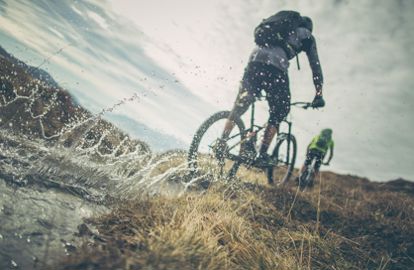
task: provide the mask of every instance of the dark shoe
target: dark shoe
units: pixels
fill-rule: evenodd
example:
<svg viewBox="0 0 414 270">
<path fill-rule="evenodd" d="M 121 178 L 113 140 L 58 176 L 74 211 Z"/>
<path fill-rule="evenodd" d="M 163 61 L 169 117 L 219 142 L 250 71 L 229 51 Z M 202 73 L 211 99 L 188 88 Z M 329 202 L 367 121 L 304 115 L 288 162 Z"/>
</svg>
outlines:
<svg viewBox="0 0 414 270">
<path fill-rule="evenodd" d="M 255 160 L 257 153 L 255 147 L 254 141 L 250 140 L 247 140 L 241 144 L 240 151 L 240 156 L 250 161 L 249 163 L 253 162 Z"/>
<path fill-rule="evenodd" d="M 322 96 L 315 96 L 314 100 L 312 102 L 311 107 L 314 108 L 321 108 L 325 106 L 325 102 Z"/>
<path fill-rule="evenodd" d="M 266 153 L 262 153 L 255 159 L 254 164 L 254 166 L 261 167 L 271 167 L 275 165 L 275 163 L 273 159 Z"/>
</svg>

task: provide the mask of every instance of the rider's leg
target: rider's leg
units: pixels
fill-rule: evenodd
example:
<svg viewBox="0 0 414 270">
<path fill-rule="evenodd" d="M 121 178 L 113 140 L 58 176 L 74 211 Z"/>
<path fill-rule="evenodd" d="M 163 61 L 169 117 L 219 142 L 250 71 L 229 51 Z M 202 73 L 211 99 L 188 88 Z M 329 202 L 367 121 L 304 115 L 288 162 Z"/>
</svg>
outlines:
<svg viewBox="0 0 414 270">
<path fill-rule="evenodd" d="M 240 85 L 238 94 L 231 113 L 225 125 L 222 135 L 222 139 L 228 138 L 235 125 L 234 120 L 242 115 L 247 111 L 249 107 L 255 100 L 255 96 L 261 91 L 262 87 L 261 83 L 265 74 L 263 71 L 263 63 L 249 62 L 244 71 L 243 77 Z"/>
<path fill-rule="evenodd" d="M 316 158 L 316 160 L 314 170 L 314 179 L 317 180 L 319 178 L 320 168 L 323 158 L 323 154 L 321 152 Z"/>
<path fill-rule="evenodd" d="M 253 94 L 249 93 L 245 88 L 241 87 L 235 102 L 232 110 L 229 117 L 226 122 L 222 133 L 222 139 L 227 139 L 231 133 L 235 125 L 235 124 L 234 120 L 244 114 L 248 109 L 250 105 L 254 102 L 255 98 Z"/>
<path fill-rule="evenodd" d="M 277 75 L 275 80 L 273 84 L 269 84 L 269 89 L 267 89 L 267 99 L 269 107 L 269 116 L 268 123 L 266 127 L 259 152 L 260 155 L 267 153 L 268 148 L 279 129 L 279 124 L 288 114 L 290 110 L 290 94 L 289 89 L 288 78 L 286 74 L 282 73 Z"/>
<path fill-rule="evenodd" d="M 222 134 L 221 138 L 223 139 L 227 139 L 229 136 L 235 125 L 235 122 L 229 117 L 226 121 L 224 129 L 222 133 Z"/>
<path fill-rule="evenodd" d="M 279 124 L 268 124 L 265 129 L 261 144 L 259 151 L 259 155 L 264 155 L 262 154 L 267 153 L 269 146 L 271 143 L 274 137 L 278 132 L 279 126 Z"/>
<path fill-rule="evenodd" d="M 306 161 L 305 162 L 302 166 L 299 172 L 299 175 L 303 175 L 302 174 L 305 170 L 306 166 L 309 166 L 305 163 L 308 163 Z M 306 160 L 309 158 L 307 156 Z"/>
<path fill-rule="evenodd" d="M 299 175 L 300 176 L 304 173 L 306 168 L 311 164 L 312 160 L 314 157 L 313 152 L 309 150 L 307 151 L 309 152 L 307 152 L 305 161 L 302 167 L 301 168 Z"/>
</svg>

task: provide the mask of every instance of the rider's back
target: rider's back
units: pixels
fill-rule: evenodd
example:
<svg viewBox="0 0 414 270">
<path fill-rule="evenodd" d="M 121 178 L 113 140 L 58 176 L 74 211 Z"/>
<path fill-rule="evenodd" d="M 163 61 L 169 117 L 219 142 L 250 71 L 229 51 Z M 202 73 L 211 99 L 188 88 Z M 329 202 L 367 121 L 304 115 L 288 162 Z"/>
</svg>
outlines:
<svg viewBox="0 0 414 270">
<path fill-rule="evenodd" d="M 287 73 L 289 65 L 289 61 L 301 52 L 306 52 L 312 70 L 314 83 L 317 89 L 321 89 L 323 82 L 323 76 L 317 50 L 316 42 L 312 32 L 313 27 L 311 19 L 307 17 L 302 17 L 299 13 L 292 11 L 281 11 L 263 21 L 255 30 L 255 41 L 257 45 L 251 54 L 249 60 L 251 62 L 258 62 L 273 66 L 282 72 Z M 262 42 L 257 42 L 257 37 L 258 29 L 270 29 L 274 26 L 274 31 L 266 30 L 268 36 L 262 37 Z M 287 26 L 278 20 L 278 14 L 281 14 L 282 21 L 288 21 Z M 271 42 L 273 36 L 275 42 Z M 286 17 L 282 14 L 287 14 Z M 298 22 L 298 17 L 300 21 Z"/>
<path fill-rule="evenodd" d="M 253 51 L 250 57 L 250 61 L 255 62 L 260 62 L 268 64 L 275 66 L 280 70 L 287 72 L 289 65 L 289 61 L 296 56 L 296 54 L 300 53 L 305 45 L 311 45 L 305 43 L 310 43 L 313 38 L 312 33 L 306 28 L 301 27 L 296 29 L 294 33 L 286 38 L 286 43 L 294 50 L 291 52 L 284 49 L 280 46 L 269 47 L 257 46 Z M 318 62 L 318 55 L 313 50 L 310 55 L 311 57 L 310 61 Z"/>
<path fill-rule="evenodd" d="M 324 135 L 323 134 L 319 134 L 313 138 L 309 146 L 309 150 L 315 150 L 319 151 L 324 154 L 334 145 L 334 142 L 331 137 L 324 137 Z"/>
</svg>

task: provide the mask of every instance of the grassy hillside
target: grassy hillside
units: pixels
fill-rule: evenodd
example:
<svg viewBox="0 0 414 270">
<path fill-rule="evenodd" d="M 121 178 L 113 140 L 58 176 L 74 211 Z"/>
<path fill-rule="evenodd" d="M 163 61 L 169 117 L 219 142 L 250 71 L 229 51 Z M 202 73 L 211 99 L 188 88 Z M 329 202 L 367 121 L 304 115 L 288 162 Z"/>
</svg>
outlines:
<svg viewBox="0 0 414 270">
<path fill-rule="evenodd" d="M 59 86 L 48 73 L 38 68 L 27 65 L 11 55 L 0 47 L 0 129 L 13 133 L 26 136 L 30 139 L 41 139 L 53 144 L 63 145 L 67 147 L 90 148 L 95 147 L 98 154 L 103 155 L 113 154 L 117 156 L 134 151 L 150 152 L 148 145 L 142 141 L 132 140 L 123 132 L 107 121 L 102 119 L 102 115 L 96 114 L 94 115 L 76 103 L 68 92 Z"/>
<path fill-rule="evenodd" d="M 94 218 L 79 226 L 79 236 L 84 238 L 84 246 L 73 247 L 68 256 L 51 269 L 414 269 L 414 184 L 400 179 L 385 184 L 375 183 L 359 177 L 324 172 L 313 189 L 305 192 L 299 192 L 292 181 L 287 187 L 267 186 L 265 176 L 257 170 L 245 170 L 238 179 L 231 183 L 217 181 L 206 188 L 205 181 L 180 194 L 144 196 L 137 200 L 111 202 L 111 213 Z M 139 151 L 149 153 L 150 149 L 144 142 L 133 140 L 112 125 L 75 104 L 68 93 L 59 87 L 47 73 L 24 64 L 0 48 L 0 129 L 12 134 L 24 135 L 29 139 L 43 139 L 49 143 L 70 147 L 95 149 L 99 155 L 109 155 L 115 158 L 125 153 Z M 184 160 L 176 157 L 158 169 L 159 174 L 170 168 L 177 168 Z M 182 179 L 185 175 L 173 175 L 169 189 Z"/>
<path fill-rule="evenodd" d="M 298 192 L 293 182 L 285 188 L 267 186 L 264 175 L 256 171 L 248 171 L 235 183 L 216 182 L 207 189 L 197 188 L 180 196 L 164 196 L 148 197 L 133 201 L 119 202 L 112 213 L 87 221 L 98 230 L 94 233 L 85 231 L 85 245 L 67 258 L 59 267 L 63 269 L 414 269 L 414 201 L 413 196 L 414 184 L 403 180 L 399 180 L 383 184 L 370 182 L 366 179 L 348 175 L 339 175 L 325 171 L 312 191 Z"/>
</svg>

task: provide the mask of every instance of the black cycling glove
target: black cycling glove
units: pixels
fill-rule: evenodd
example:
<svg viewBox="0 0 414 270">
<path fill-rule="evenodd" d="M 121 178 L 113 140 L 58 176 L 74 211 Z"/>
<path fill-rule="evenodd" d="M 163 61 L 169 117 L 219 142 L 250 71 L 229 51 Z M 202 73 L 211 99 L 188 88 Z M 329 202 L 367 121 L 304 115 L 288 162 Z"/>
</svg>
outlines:
<svg viewBox="0 0 414 270">
<path fill-rule="evenodd" d="M 321 108 L 325 106 L 325 102 L 322 96 L 321 95 L 317 95 L 312 102 L 311 107 L 314 108 Z"/>
</svg>

